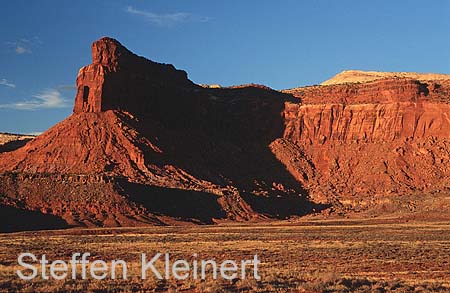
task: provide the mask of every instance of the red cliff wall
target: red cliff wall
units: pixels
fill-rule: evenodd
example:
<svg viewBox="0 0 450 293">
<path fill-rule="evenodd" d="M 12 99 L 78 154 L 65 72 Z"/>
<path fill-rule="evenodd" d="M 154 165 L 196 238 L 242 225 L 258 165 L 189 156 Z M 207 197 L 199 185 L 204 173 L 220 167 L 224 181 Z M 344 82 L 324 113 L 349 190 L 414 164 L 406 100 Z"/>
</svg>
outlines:
<svg viewBox="0 0 450 293">
<path fill-rule="evenodd" d="M 395 139 L 408 138 L 416 139 L 429 137 L 450 138 L 450 105 L 427 102 L 397 102 L 393 103 L 353 104 L 348 105 L 342 104 L 287 104 L 284 114 L 286 128 L 283 137 L 297 143 L 320 144 L 336 141 L 350 142 L 376 142 L 391 141 Z"/>
<path fill-rule="evenodd" d="M 338 85 L 305 87 L 286 90 L 284 92 L 289 93 L 301 99 L 302 102 L 307 104 L 336 103 L 356 104 L 359 103 L 380 103 L 401 102 L 416 101 L 420 99 L 427 99 L 430 94 L 435 88 L 434 83 L 426 84 L 416 80 L 395 78 L 381 80 L 365 83 L 355 83 Z"/>
<path fill-rule="evenodd" d="M 450 105 L 448 81 L 432 81 L 424 83 L 408 79 L 393 79 L 372 82 L 302 88 L 286 91 L 296 96 L 302 102 L 296 103 L 286 102 L 283 115 L 285 124 L 283 138 L 274 141 L 270 146 L 277 159 L 283 163 L 292 175 L 308 189 L 313 198 L 326 202 L 346 202 L 355 205 L 368 204 L 390 195 L 408 194 L 416 192 L 431 193 L 438 193 L 450 188 Z"/>
</svg>

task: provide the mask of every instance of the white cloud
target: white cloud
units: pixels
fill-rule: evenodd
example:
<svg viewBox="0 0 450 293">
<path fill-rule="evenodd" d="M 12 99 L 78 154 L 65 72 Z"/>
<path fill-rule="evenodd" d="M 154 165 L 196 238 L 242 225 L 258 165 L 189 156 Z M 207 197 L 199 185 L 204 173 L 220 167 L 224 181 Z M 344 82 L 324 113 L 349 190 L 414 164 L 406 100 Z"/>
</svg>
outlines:
<svg viewBox="0 0 450 293">
<path fill-rule="evenodd" d="M 35 36 L 31 38 L 21 38 L 19 41 L 23 43 L 34 44 L 39 44 L 39 45 L 43 44 L 42 40 L 39 37 Z"/>
<path fill-rule="evenodd" d="M 42 131 L 37 131 L 33 132 L 25 133 L 27 135 L 37 136 L 43 133 Z"/>
<path fill-rule="evenodd" d="M 156 25 L 163 26 L 172 26 L 176 24 L 190 22 L 207 22 L 212 19 L 208 17 L 203 17 L 194 15 L 190 13 L 183 12 L 179 12 L 167 14 L 159 14 L 142 10 L 135 9 L 131 6 L 128 6 L 125 11 L 131 14 L 140 16 L 144 18 L 151 23 Z"/>
<path fill-rule="evenodd" d="M 15 49 L 15 52 L 18 54 L 31 53 L 31 50 L 20 45 L 17 45 Z"/>
<path fill-rule="evenodd" d="M 19 102 L 7 104 L 0 104 L 0 108 L 12 109 L 21 110 L 29 110 L 48 109 L 61 108 L 65 108 L 71 106 L 67 99 L 62 96 L 59 90 L 55 89 L 47 89 L 38 94 L 33 96 L 32 99 L 27 100 Z"/>
<path fill-rule="evenodd" d="M 9 46 L 15 53 L 20 55 L 23 54 L 28 53 L 32 53 L 32 48 L 35 48 L 43 44 L 39 37 L 35 36 L 36 37 L 28 38 L 22 38 L 16 41 L 9 41 L 4 43 Z"/>
<path fill-rule="evenodd" d="M 6 86 L 11 88 L 15 88 L 16 86 L 16 85 L 10 82 L 6 79 L 0 79 L 0 85 Z"/>
</svg>

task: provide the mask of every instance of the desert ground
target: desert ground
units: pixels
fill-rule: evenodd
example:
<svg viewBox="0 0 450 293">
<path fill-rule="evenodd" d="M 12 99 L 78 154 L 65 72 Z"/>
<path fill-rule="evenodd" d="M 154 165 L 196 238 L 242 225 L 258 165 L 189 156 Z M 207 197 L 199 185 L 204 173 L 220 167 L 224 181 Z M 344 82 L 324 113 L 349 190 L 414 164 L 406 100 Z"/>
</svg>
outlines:
<svg viewBox="0 0 450 293">
<path fill-rule="evenodd" d="M 76 229 L 0 234 L 0 292 L 41 292 L 56 291 L 81 292 L 287 292 L 450 292 L 450 222 L 429 222 L 383 218 L 366 220 L 346 219 L 336 220 L 316 220 L 245 224 L 228 224 L 208 226 Z M 190 260 L 196 252 L 199 258 L 220 260 L 229 259 L 248 259 L 257 253 L 261 261 L 259 282 L 253 278 L 215 281 L 209 278 L 204 281 L 189 278 L 183 281 L 172 279 L 161 281 L 155 278 L 139 279 L 141 253 L 152 254 L 169 252 L 173 257 Z M 21 281 L 15 273 L 20 267 L 16 260 L 21 252 L 31 252 L 37 256 L 45 254 L 49 260 L 69 260 L 74 252 L 91 252 L 93 259 L 124 259 L 129 266 L 128 279 L 82 280 L 44 280 L 38 277 L 32 281 Z"/>
</svg>

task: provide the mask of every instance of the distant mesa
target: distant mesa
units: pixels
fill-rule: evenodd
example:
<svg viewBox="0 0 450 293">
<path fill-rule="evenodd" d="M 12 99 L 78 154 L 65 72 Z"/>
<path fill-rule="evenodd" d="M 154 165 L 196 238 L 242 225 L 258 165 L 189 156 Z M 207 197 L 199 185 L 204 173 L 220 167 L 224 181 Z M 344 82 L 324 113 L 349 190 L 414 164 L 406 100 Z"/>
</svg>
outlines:
<svg viewBox="0 0 450 293">
<path fill-rule="evenodd" d="M 200 84 L 201 87 L 206 88 L 221 88 L 223 87 L 219 84 Z"/>
<path fill-rule="evenodd" d="M 398 78 L 406 78 L 413 79 L 421 81 L 431 81 L 446 80 L 450 80 L 450 74 L 419 73 L 409 72 L 382 72 L 372 71 L 350 70 L 345 70 L 328 80 L 321 83 L 321 85 L 332 85 L 336 84 L 369 82 L 381 79 Z"/>
<path fill-rule="evenodd" d="M 13 133 L 0 133 L 0 153 L 5 152 L 9 152 L 17 149 L 23 146 L 31 140 L 35 138 L 35 136 L 33 135 L 11 134 Z"/>
</svg>

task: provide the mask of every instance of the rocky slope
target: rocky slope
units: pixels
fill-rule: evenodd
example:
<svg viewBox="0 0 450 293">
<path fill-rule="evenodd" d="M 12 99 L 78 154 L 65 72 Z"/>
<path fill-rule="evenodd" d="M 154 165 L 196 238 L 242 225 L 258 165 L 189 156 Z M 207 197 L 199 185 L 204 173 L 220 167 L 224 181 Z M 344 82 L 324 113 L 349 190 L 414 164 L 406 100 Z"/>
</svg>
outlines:
<svg viewBox="0 0 450 293">
<path fill-rule="evenodd" d="M 120 226 L 192 223 L 214 223 L 224 221 L 255 221 L 325 212 L 351 215 L 361 211 L 371 211 L 378 215 L 390 210 L 410 209 L 420 201 L 424 209 L 448 211 L 450 205 L 434 200 L 446 197 L 450 188 L 450 81 L 439 76 L 430 80 L 407 77 L 383 78 L 366 82 L 307 87 L 278 92 L 264 86 L 254 84 L 224 88 L 199 86 L 191 82 L 184 71 L 175 69 L 172 65 L 160 64 L 135 55 L 114 39 L 102 38 L 92 45 L 93 63 L 80 69 L 77 79 L 78 90 L 72 115 L 16 151 L 0 155 L 0 208 L 14 216 L 10 223 L 21 222 L 22 214 L 32 212 L 40 214 L 26 215 L 56 226 Z"/>
</svg>

